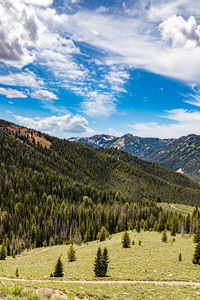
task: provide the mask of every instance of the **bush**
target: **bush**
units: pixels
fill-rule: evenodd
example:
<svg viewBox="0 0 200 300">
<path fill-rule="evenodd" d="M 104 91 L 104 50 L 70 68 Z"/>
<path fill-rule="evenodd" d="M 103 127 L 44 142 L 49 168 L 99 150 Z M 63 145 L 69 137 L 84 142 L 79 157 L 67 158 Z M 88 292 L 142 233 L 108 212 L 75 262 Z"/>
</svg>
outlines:
<svg viewBox="0 0 200 300">
<path fill-rule="evenodd" d="M 135 241 L 133 239 L 132 244 L 133 245 L 135 245 Z"/>
</svg>

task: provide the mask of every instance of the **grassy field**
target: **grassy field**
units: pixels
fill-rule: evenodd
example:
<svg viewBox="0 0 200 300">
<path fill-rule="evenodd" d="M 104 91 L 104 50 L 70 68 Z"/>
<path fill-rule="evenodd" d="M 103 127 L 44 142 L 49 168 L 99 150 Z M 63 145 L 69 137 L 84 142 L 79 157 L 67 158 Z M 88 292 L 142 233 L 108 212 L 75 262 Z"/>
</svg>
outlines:
<svg viewBox="0 0 200 300">
<path fill-rule="evenodd" d="M 187 235 L 183 238 L 179 235 L 175 236 L 175 243 L 171 243 L 172 237 L 168 232 L 168 243 L 161 243 L 162 233 L 152 232 L 144 232 L 138 233 L 134 232 L 130 232 L 131 241 L 134 239 L 135 243 L 130 249 L 123 249 L 121 245 L 121 240 L 122 234 L 113 235 L 111 239 L 103 242 L 92 242 L 79 246 L 75 246 L 77 259 L 74 263 L 68 263 L 67 258 L 67 252 L 70 247 L 65 245 L 36 249 L 30 252 L 25 252 L 15 259 L 7 257 L 5 261 L 0 261 L 0 277 L 15 277 L 15 271 L 17 266 L 19 270 L 19 278 L 32 279 L 50 279 L 49 274 L 54 271 L 54 266 L 58 256 L 62 254 L 62 260 L 64 264 L 64 280 L 94 280 L 93 265 L 94 258 L 98 247 L 99 246 L 108 248 L 110 261 L 108 275 L 104 280 L 126 280 L 189 281 L 200 282 L 200 266 L 192 264 L 192 258 L 195 246 L 192 241 L 192 238 Z M 200 299 L 200 287 L 178 286 L 169 286 L 150 284 L 128 284 L 124 285 L 120 284 L 116 285 L 110 284 L 86 284 L 50 282 L 44 282 L 40 283 L 32 282 L 22 282 L 23 285 L 60 289 L 64 291 L 70 291 L 81 296 L 88 295 L 102 299 L 106 297 L 115 299 L 114 294 L 117 295 L 116 299 L 150 299 L 151 296 L 155 300 L 154 294 L 159 299 L 185 299 L 184 294 L 189 295 L 190 299 Z M 178 256 L 180 252 L 182 255 L 182 262 L 178 262 Z M 137 243 L 142 240 L 141 246 Z M 175 296 L 170 298 L 170 293 Z M 131 298 L 134 292 L 135 298 Z M 161 298 L 162 294 L 166 297 Z"/>
<path fill-rule="evenodd" d="M 162 208 L 165 212 L 166 210 L 174 212 L 180 213 L 184 215 L 187 215 L 189 213 L 194 213 L 192 212 L 196 209 L 194 208 L 196 207 L 187 205 L 180 204 L 176 204 L 162 203 L 158 203 L 158 206 L 162 207 Z M 182 211 L 182 212 L 180 211 L 181 209 Z"/>
<path fill-rule="evenodd" d="M 196 300 L 200 299 L 200 288 L 195 287 L 191 286 L 170 286 L 151 284 L 120 284 L 116 285 L 112 284 L 79 284 L 75 283 L 71 284 L 63 283 L 28 283 L 21 283 L 16 286 L 22 286 L 25 290 L 21 292 L 22 297 L 27 300 L 26 295 L 32 295 L 32 298 L 28 299 L 39 299 L 43 300 L 51 298 L 48 295 L 57 294 L 59 290 L 62 295 L 62 297 L 66 296 L 65 300 L 66 299 L 76 300 L 79 299 L 96 299 L 100 300 L 107 299 L 131 300 L 155 299 L 172 300 L 185 299 L 189 300 L 196 299 Z M 16 290 L 15 285 L 13 286 L 15 287 L 8 289 L 11 290 L 10 295 Z M 61 299 L 61 296 L 55 296 L 55 300 Z M 29 287 L 28 291 L 26 287 Z"/>
</svg>

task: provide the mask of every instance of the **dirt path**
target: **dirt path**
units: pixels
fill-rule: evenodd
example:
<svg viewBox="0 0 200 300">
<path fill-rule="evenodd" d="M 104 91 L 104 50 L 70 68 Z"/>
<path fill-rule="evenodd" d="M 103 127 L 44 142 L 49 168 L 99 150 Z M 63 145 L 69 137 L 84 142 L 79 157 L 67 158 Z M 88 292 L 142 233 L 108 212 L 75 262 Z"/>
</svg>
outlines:
<svg viewBox="0 0 200 300">
<path fill-rule="evenodd" d="M 188 214 L 188 212 L 191 216 L 192 214 L 193 213 L 188 211 L 175 207 L 173 204 L 169 206 L 172 206 L 170 207 L 181 212 L 186 213 Z"/>
<path fill-rule="evenodd" d="M 184 281 L 158 281 L 138 280 L 118 280 L 120 281 L 114 280 L 104 280 L 100 281 L 96 280 L 49 280 L 25 279 L 13 278 L 4 277 L 0 277 L 0 280 L 10 281 L 19 282 L 24 282 L 53 283 L 66 283 L 70 284 L 74 283 L 87 284 L 147 284 L 166 285 L 172 285 L 176 286 L 178 285 L 189 286 L 193 286 L 200 287 L 200 282 Z"/>
</svg>

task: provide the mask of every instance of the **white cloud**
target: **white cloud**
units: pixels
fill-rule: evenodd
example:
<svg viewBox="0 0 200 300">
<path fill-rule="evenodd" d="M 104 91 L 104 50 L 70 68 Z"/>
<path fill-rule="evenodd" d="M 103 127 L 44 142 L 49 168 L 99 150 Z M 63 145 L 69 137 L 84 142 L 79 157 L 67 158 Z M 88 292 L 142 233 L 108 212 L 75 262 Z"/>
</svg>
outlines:
<svg viewBox="0 0 200 300">
<path fill-rule="evenodd" d="M 133 134 L 136 135 L 146 137 L 175 138 L 179 138 L 179 137 L 191 134 L 195 134 L 200 135 L 200 111 L 190 111 L 182 109 L 170 110 L 169 112 L 163 117 L 170 120 L 174 122 L 164 123 L 151 122 L 147 123 L 140 123 L 129 126 L 133 129 Z"/>
<path fill-rule="evenodd" d="M 27 98 L 27 95 L 20 91 L 13 89 L 7 88 L 9 89 L 4 88 L 0 88 L 0 93 L 1 95 L 5 95 L 8 98 Z"/>
<path fill-rule="evenodd" d="M 19 86 L 26 87 L 37 88 L 44 85 L 44 84 L 43 80 L 39 78 L 32 72 L 28 70 L 27 70 L 20 73 L 12 73 L 8 75 L 0 76 L 0 84 L 12 86 Z"/>
<path fill-rule="evenodd" d="M 32 98 L 43 100 L 56 100 L 58 99 L 56 95 L 51 92 L 50 92 L 46 90 L 38 90 L 33 93 L 31 95 Z"/>
<path fill-rule="evenodd" d="M 196 22 L 195 18 L 192 15 L 188 20 L 188 21 L 184 20 L 183 17 L 174 15 L 174 16 L 168 18 L 167 20 L 160 24 L 160 28 L 162 36 L 164 40 L 171 40 L 172 42 L 173 47 L 178 47 L 188 49 L 192 49 L 200 46 L 200 27 Z"/>
<path fill-rule="evenodd" d="M 82 104 L 82 106 L 84 113 L 88 115 L 93 117 L 98 116 L 108 116 L 115 112 L 116 110 L 116 103 L 115 105 L 116 100 L 112 94 L 104 92 L 100 92 L 96 90 L 94 91 L 88 91 L 86 95 L 88 100 L 85 100 Z"/>
<path fill-rule="evenodd" d="M 27 4 L 37 5 L 40 6 L 47 7 L 51 6 L 53 4 L 53 0 L 25 0 L 23 1 Z"/>
<path fill-rule="evenodd" d="M 91 134 L 95 132 L 93 130 L 89 128 L 88 123 L 86 119 L 79 115 L 72 116 L 71 114 L 65 114 L 67 115 L 59 116 L 54 116 L 43 118 L 38 117 L 32 118 L 28 118 L 21 116 L 17 115 L 13 116 L 19 121 L 21 125 L 41 131 L 50 132 L 59 131 L 67 133 L 82 134 Z"/>
<path fill-rule="evenodd" d="M 192 94 L 187 97 L 191 99 L 185 100 L 186 103 L 199 107 L 200 107 L 200 95 L 197 94 L 193 95 Z"/>
</svg>

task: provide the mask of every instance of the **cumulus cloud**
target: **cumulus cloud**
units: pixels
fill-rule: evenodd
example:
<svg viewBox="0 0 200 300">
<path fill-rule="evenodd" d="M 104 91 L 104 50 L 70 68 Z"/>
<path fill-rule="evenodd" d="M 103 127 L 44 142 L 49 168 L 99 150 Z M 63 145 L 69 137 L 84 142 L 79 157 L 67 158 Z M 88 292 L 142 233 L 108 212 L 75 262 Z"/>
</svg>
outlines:
<svg viewBox="0 0 200 300">
<path fill-rule="evenodd" d="M 37 75 L 28 70 L 26 70 L 20 73 L 12 73 L 8 75 L 4 75 L 0 76 L 0 84 L 12 86 L 19 86 L 26 87 L 37 88 L 44 85 L 44 81 L 40 78 L 36 76 Z"/>
<path fill-rule="evenodd" d="M 65 114 L 67 115 L 59 116 L 54 116 L 43 118 L 38 117 L 32 118 L 28 118 L 21 116 L 17 115 L 13 116 L 19 121 L 21 125 L 41 131 L 50 132 L 59 131 L 67 133 L 82 134 L 91 134 L 95 132 L 91 129 L 90 129 L 88 125 L 88 121 L 83 117 L 79 115 L 72 116 L 71 114 Z"/>
<path fill-rule="evenodd" d="M 38 90 L 33 93 L 31 95 L 32 98 L 43 100 L 56 100 L 58 99 L 56 95 L 51 92 L 50 92 L 46 90 Z"/>
<path fill-rule="evenodd" d="M 170 110 L 164 117 L 174 122 L 162 123 L 153 122 L 145 123 L 138 123 L 130 126 L 133 130 L 133 134 L 136 135 L 146 137 L 174 138 L 178 138 L 182 136 L 191 134 L 195 134 L 200 135 L 200 111 L 190 111 L 182 109 Z"/>
<path fill-rule="evenodd" d="M 200 46 L 200 27 L 196 22 L 195 18 L 192 15 L 188 20 L 188 21 L 184 20 L 183 17 L 174 15 L 174 16 L 168 18 L 167 20 L 160 24 L 160 29 L 162 36 L 164 40 L 171 40 L 172 42 L 173 47 L 179 47 L 187 49 L 192 49 Z"/>
<path fill-rule="evenodd" d="M 99 92 L 95 90 L 96 91 L 89 91 L 87 94 L 87 98 L 88 100 L 83 101 L 82 106 L 84 113 L 90 116 L 108 116 L 115 112 L 116 110 L 116 106 L 115 102 L 116 100 L 112 94 L 104 92 Z"/>
<path fill-rule="evenodd" d="M 20 91 L 13 89 L 7 88 L 9 89 L 4 88 L 0 88 L 0 94 L 6 96 L 8 98 L 27 98 L 27 95 Z"/>
</svg>

